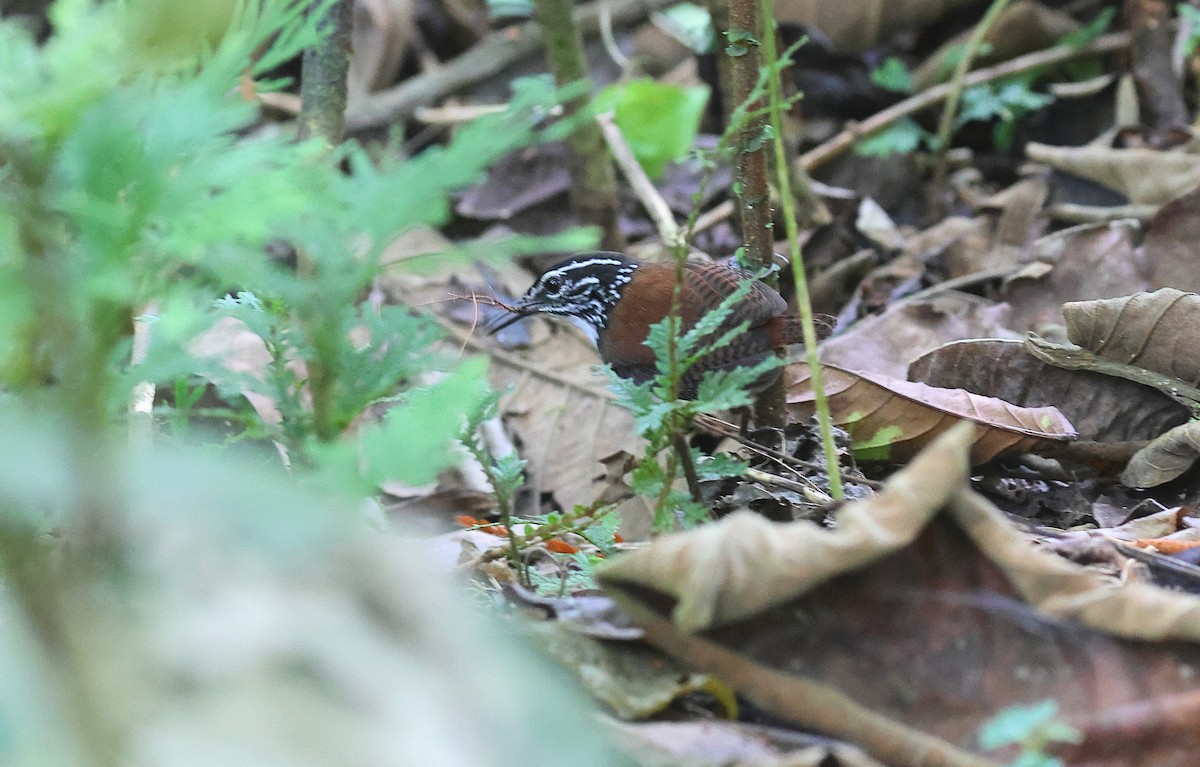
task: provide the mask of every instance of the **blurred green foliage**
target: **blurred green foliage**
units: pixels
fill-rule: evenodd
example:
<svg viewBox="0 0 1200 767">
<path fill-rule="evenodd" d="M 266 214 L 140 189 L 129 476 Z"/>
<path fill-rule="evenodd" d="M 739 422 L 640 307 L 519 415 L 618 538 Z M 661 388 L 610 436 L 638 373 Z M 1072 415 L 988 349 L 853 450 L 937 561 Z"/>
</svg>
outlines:
<svg viewBox="0 0 1200 767">
<path fill-rule="evenodd" d="M 238 96 L 245 76 L 260 78 L 317 40 L 317 21 L 328 5 L 288 0 L 191 4 L 133 0 L 96 5 L 78 0 L 63 0 L 51 10 L 56 33 L 42 46 L 13 23 L 0 26 L 0 245 L 0 371 L 7 391 L 49 409 L 64 410 L 81 429 L 100 429 L 120 412 L 133 381 L 210 380 L 234 403 L 253 392 L 269 399 L 279 411 L 279 421 L 263 420 L 246 405 L 227 412 L 253 435 L 283 444 L 294 466 L 315 468 L 328 484 L 357 493 L 386 478 L 425 483 L 447 462 L 459 415 L 475 409 L 486 390 L 483 364 L 456 365 L 433 350 L 440 333 L 426 318 L 400 307 L 368 308 L 361 302 L 381 268 L 378 254 L 397 234 L 419 225 L 440 225 L 450 217 L 448 194 L 476 180 L 487 165 L 518 146 L 563 135 L 570 126 L 539 127 L 559 96 L 545 80 L 516 81 L 511 109 L 464 126 L 450 143 L 410 158 L 373 161 L 349 143 L 328 155 L 319 142 L 297 143 L 284 134 L 244 137 L 257 121 L 257 107 Z M 263 338 L 271 357 L 265 376 L 235 375 L 213 360 L 197 359 L 187 350 L 190 340 L 222 316 L 234 317 Z M 152 300 L 160 307 L 148 356 L 130 369 L 130 321 Z M 384 423 L 361 427 L 354 442 L 342 435 L 370 403 L 396 393 L 407 388 Z M 298 268 L 289 268 L 267 254 L 282 243 L 295 252 Z M 538 247 L 528 239 L 497 252 Z M 234 286 L 238 295 L 213 302 Z M 281 84 L 258 80 L 258 90 Z"/>
<path fill-rule="evenodd" d="M 605 87 L 596 97 L 595 108 L 599 112 L 613 111 L 615 121 L 631 150 L 650 178 L 655 179 L 660 176 L 668 163 L 683 156 L 692 148 L 709 95 L 707 86 L 686 87 L 661 83 L 646 78 Z"/>
</svg>

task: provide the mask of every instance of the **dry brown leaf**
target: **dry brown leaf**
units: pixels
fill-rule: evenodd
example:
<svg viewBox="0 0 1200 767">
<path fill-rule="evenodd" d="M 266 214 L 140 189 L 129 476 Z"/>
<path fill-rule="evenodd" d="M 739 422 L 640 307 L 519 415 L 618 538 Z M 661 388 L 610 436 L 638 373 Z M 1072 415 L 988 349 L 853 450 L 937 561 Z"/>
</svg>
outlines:
<svg viewBox="0 0 1200 767">
<path fill-rule="evenodd" d="M 838 514 L 838 527 L 831 531 L 809 521 L 779 524 L 751 512 L 738 512 L 696 530 L 660 537 L 647 547 L 623 555 L 598 567 L 597 576 L 605 584 L 642 586 L 670 596 L 677 602 L 672 618 L 682 631 L 696 631 L 741 620 L 800 595 L 825 579 L 854 570 L 891 551 L 910 544 L 923 526 L 967 481 L 966 455 L 972 440 L 972 428 L 962 424 L 933 444 L 909 466 L 894 475 L 883 492 L 873 497 L 844 507 Z"/>
<path fill-rule="evenodd" d="M 959 428 L 939 440 L 890 481 L 878 497 L 844 507 L 832 531 L 801 523 L 773 524 L 748 519 L 671 537 L 601 568 L 601 578 L 635 614 L 653 643 L 732 683 L 740 693 L 767 710 L 838 737 L 850 737 L 889 764 L 989 764 L 952 748 L 978 749 L 978 727 L 1004 707 L 1050 698 L 1059 702 L 1060 714 L 1087 734 L 1066 763 L 1094 767 L 1138 767 L 1145 764 L 1186 764 L 1200 743 L 1193 715 L 1198 706 L 1180 697 L 1194 694 L 1193 670 L 1200 660 L 1200 598 L 1136 582 L 1117 582 L 1032 545 L 1001 512 L 965 485 L 970 434 Z M 664 610 L 661 598 L 638 599 L 645 588 L 675 600 L 674 618 L 684 631 L 737 619 L 735 624 L 689 635 L 667 631 L 651 616 Z M 740 599 L 776 606 L 753 618 Z M 1120 739 L 1119 715 L 1134 713 L 1128 739 Z M 934 520 L 939 506 L 949 513 Z M 816 696 L 821 705 L 803 705 Z"/>
<path fill-rule="evenodd" d="M 976 430 L 970 453 L 971 465 L 982 464 L 1000 455 L 1035 451 L 1056 446 L 1078 436 L 1070 423 L 1055 407 L 1024 408 L 993 398 L 976 395 L 961 389 L 943 389 L 866 372 L 845 370 L 834 366 L 822 365 L 823 382 L 833 421 L 851 434 L 856 455 L 863 460 L 906 461 L 958 422 L 967 421 L 982 427 Z M 814 397 L 809 369 L 804 363 L 794 363 L 786 369 L 789 418 L 806 423 L 814 412 Z"/>
<path fill-rule="evenodd" d="M 1175 479 L 1192 467 L 1200 456 L 1200 421 L 1189 421 L 1165 432 L 1134 455 L 1119 478 L 1123 485 L 1136 488 L 1155 487 Z"/>
<path fill-rule="evenodd" d="M 412 0 L 357 0 L 354 10 L 351 47 L 352 52 L 347 81 L 348 99 L 354 102 L 379 89 L 391 85 L 396 78 L 411 40 L 415 26 Z"/>
<path fill-rule="evenodd" d="M 1169 287 L 1195 292 L 1200 291 L 1200 270 L 1195 267 L 1196 244 L 1200 241 L 1200 189 L 1193 189 L 1160 208 L 1149 224 L 1143 246 L 1144 256 L 1150 288 Z"/>
<path fill-rule="evenodd" d="M 808 25 L 818 28 L 840 48 L 851 50 L 863 50 L 870 47 L 887 35 L 899 30 L 920 28 L 940 18 L 955 8 L 968 4 L 968 0 L 872 0 L 850 3 L 833 0 L 778 0 L 775 5 L 775 17 L 779 23 Z"/>
<path fill-rule="evenodd" d="M 896 303 L 879 315 L 869 316 L 851 326 L 847 331 L 821 343 L 820 355 L 823 362 L 850 369 L 867 369 L 897 378 L 905 377 L 909 361 L 952 340 L 982 337 L 1018 337 L 1006 328 L 1010 307 L 965 293 L 950 291 L 926 299 Z"/>
<path fill-rule="evenodd" d="M 1028 354 L 1020 341 L 982 339 L 952 342 L 930 352 L 914 361 L 908 370 L 908 379 L 938 387 L 962 389 L 1027 407 L 1054 405 L 1067 417 L 1082 439 L 1109 442 L 1148 440 L 1185 421 L 1189 415 L 1187 409 L 1156 389 L 1129 380 L 1087 371 L 1069 371 L 1049 365 Z"/>
<path fill-rule="evenodd" d="M 1142 293 L 1104 300 L 1072 302 L 1063 306 L 1063 315 L 1066 321 L 1068 337 L 1072 342 L 1102 357 L 1174 377 L 1190 384 L 1200 383 L 1200 295 L 1163 287 L 1151 293 Z"/>
<path fill-rule="evenodd" d="M 1131 203 L 1163 205 L 1193 189 L 1200 183 L 1200 155 L 1176 151 L 1166 152 L 1142 148 L 1120 149 L 1098 146 L 1070 147 L 1053 146 L 1031 142 L 1025 148 L 1029 159 L 1092 181 L 1124 194 Z"/>
<path fill-rule="evenodd" d="M 1131 220 L 1078 226 L 1040 238 L 1032 246 L 1032 266 L 1051 265 L 1049 270 L 1028 270 L 1005 283 L 1004 298 L 1013 308 L 1012 329 L 1019 331 L 1034 330 L 1045 324 L 1059 324 L 1061 307 L 1065 302 L 1127 295 L 1145 285 L 1135 244 L 1139 225 Z"/>
<path fill-rule="evenodd" d="M 547 333 L 548 322 L 535 319 L 534 347 L 521 356 L 511 353 L 493 355 L 491 381 L 498 391 L 507 391 L 500 403 L 505 422 L 515 433 L 523 447 L 522 453 L 528 461 L 527 476 L 538 496 L 549 492 L 564 509 L 591 503 L 604 490 L 605 472 L 602 460 L 621 451 L 640 454 L 643 442 L 636 434 L 632 415 L 614 401 L 602 378 L 591 371 L 599 362 L 591 345 L 572 328 L 558 327 Z"/>
</svg>

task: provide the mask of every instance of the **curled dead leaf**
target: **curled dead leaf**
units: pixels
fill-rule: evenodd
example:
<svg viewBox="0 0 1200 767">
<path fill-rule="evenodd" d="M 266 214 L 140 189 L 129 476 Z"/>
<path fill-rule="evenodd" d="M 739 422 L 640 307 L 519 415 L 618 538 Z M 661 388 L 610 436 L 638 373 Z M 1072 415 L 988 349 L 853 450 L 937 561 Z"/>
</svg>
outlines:
<svg viewBox="0 0 1200 767">
<path fill-rule="evenodd" d="M 1163 288 L 1157 291 L 1101 300 L 1065 303 L 1062 310 L 1070 341 L 1102 357 L 1174 377 L 1189 384 L 1200 382 L 1200 295 L 1169 288 Z"/>
<path fill-rule="evenodd" d="M 1120 477 L 1122 484 L 1136 488 L 1154 487 L 1176 479 L 1195 464 L 1200 455 L 1200 422 L 1191 421 L 1168 430 L 1134 455 Z"/>
<path fill-rule="evenodd" d="M 970 453 L 971 465 L 979 465 L 1002 455 L 1050 449 L 1077 437 L 1076 430 L 1056 407 L 1020 407 L 996 398 L 980 396 L 961 389 L 943 389 L 866 372 L 845 370 L 831 365 L 822 365 L 824 385 L 834 423 L 844 428 L 851 434 L 856 455 L 863 460 L 883 460 L 901 462 L 911 457 L 957 423 L 965 421 L 977 425 Z M 788 385 L 788 412 L 791 419 L 805 422 L 813 415 L 815 398 L 807 365 L 796 363 L 787 367 L 785 374 Z"/>
</svg>

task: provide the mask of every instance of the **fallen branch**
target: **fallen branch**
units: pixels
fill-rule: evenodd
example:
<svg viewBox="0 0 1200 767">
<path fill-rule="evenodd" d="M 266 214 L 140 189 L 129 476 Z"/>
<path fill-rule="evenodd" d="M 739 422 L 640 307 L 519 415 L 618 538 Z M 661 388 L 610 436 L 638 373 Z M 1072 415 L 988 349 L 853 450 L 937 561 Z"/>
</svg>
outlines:
<svg viewBox="0 0 1200 767">
<path fill-rule="evenodd" d="M 427 106 L 471 84 L 498 73 L 519 60 L 536 54 L 541 50 L 542 38 L 535 24 L 529 23 L 497 31 L 485 37 L 465 53 L 447 62 L 439 69 L 408 79 L 394 87 L 377 93 L 350 107 L 346 120 L 346 131 L 355 131 L 382 126 L 411 117 L 419 107 Z M 574 11 L 583 35 L 597 34 L 600 30 L 602 6 L 606 6 L 614 24 L 627 24 L 669 4 L 675 0 L 598 0 Z"/>
<path fill-rule="evenodd" d="M 954 89 L 952 83 L 944 83 L 928 89 L 875 114 L 862 122 L 852 124 L 835 136 L 801 156 L 800 163 L 805 169 L 810 170 L 824 164 L 843 152 L 859 140 L 882 131 L 899 120 L 917 113 L 944 100 Z M 1129 47 L 1131 37 L 1127 31 L 1103 36 L 1083 47 L 1058 46 L 1015 58 L 992 67 L 974 71 L 965 78 L 964 86 L 968 88 L 1043 67 L 1048 67 L 1086 56 L 1113 52 Z"/>
<path fill-rule="evenodd" d="M 604 113 L 596 116 L 613 158 L 645 209 L 655 223 L 662 241 L 668 247 L 673 247 L 679 242 L 680 232 L 672 211 L 667 203 L 647 175 L 624 138 L 611 113 Z"/>
</svg>

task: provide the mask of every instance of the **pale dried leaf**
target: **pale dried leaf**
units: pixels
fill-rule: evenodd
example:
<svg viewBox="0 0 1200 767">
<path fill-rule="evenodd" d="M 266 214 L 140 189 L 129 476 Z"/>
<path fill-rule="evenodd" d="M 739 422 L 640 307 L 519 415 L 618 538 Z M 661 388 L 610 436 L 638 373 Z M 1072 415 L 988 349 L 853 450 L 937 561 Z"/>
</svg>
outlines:
<svg viewBox="0 0 1200 767">
<path fill-rule="evenodd" d="M 1078 226 L 1042 237 L 1033 244 L 1031 267 L 1006 281 L 1003 298 L 1012 306 L 1012 329 L 1019 331 L 1034 330 L 1045 324 L 1060 324 L 1060 309 L 1065 302 L 1125 295 L 1146 285 L 1135 243 L 1140 230 L 1136 221 L 1117 221 Z M 1047 271 L 1043 264 L 1053 267 Z"/>
<path fill-rule="evenodd" d="M 832 531 L 806 521 L 778 525 L 752 512 L 738 512 L 702 528 L 657 539 L 649 546 L 603 564 L 596 573 L 605 583 L 638 585 L 669 595 L 677 601 L 672 618 L 683 631 L 695 631 L 743 619 L 791 599 L 835 575 L 853 571 L 911 542 L 926 523 L 967 482 L 967 453 L 972 441 L 972 428 L 962 424 L 933 443 L 912 464 L 894 475 L 879 495 L 846 506 L 838 513 L 838 527 Z"/>
<path fill-rule="evenodd" d="M 1175 479 L 1191 468 L 1200 456 L 1200 422 L 1192 421 L 1176 427 L 1162 434 L 1133 456 L 1120 478 L 1122 483 L 1129 487 L 1142 488 L 1154 487 Z"/>
<path fill-rule="evenodd" d="M 926 299 L 900 302 L 891 306 L 881 314 L 867 317 L 855 323 L 847 331 L 825 341 L 820 345 L 820 357 L 823 362 L 850 369 L 866 369 L 898 378 L 905 377 L 909 362 L 949 341 L 982 337 L 1017 337 L 1008 327 L 1009 306 L 964 293 L 951 290 Z"/>
<path fill-rule="evenodd" d="M 902 462 L 915 454 L 957 423 L 967 421 L 977 425 L 970 456 L 972 465 L 982 464 L 998 456 L 1052 448 L 1077 436 L 1070 422 L 1054 407 L 1023 408 L 998 399 L 976 395 L 961 389 L 943 389 L 866 372 L 845 370 L 834 366 L 822 365 L 823 382 L 833 421 L 851 434 L 856 454 L 863 460 L 884 460 Z M 786 369 L 789 418 L 805 423 L 813 415 L 815 398 L 807 365 L 796 363 Z"/>
<path fill-rule="evenodd" d="M 1190 384 L 1200 383 L 1200 295 L 1163 287 L 1151 293 L 1142 293 L 1104 300 L 1072 302 L 1062 306 L 1069 339 L 1074 343 L 1104 358 L 1172 376 Z"/>
<path fill-rule="evenodd" d="M 1163 205 L 1196 187 L 1200 182 L 1200 155 L 1181 152 L 1165 152 L 1142 148 L 1118 149 L 1100 146 L 1067 147 L 1053 146 L 1030 142 L 1025 149 L 1029 159 L 1092 181 L 1124 194 L 1131 203 Z"/>
<path fill-rule="evenodd" d="M 369 93 L 392 84 L 403 61 L 415 27 L 412 0 L 357 0 L 354 11 L 352 34 L 352 53 L 347 83 L 348 98 L 353 102 L 362 99 Z"/>
<path fill-rule="evenodd" d="M 1196 268 L 1196 248 L 1200 238 L 1200 189 L 1193 189 L 1160 208 L 1149 223 L 1143 247 L 1145 262 L 1150 288 L 1170 287 L 1193 292 L 1200 291 L 1200 269 Z"/>
</svg>

